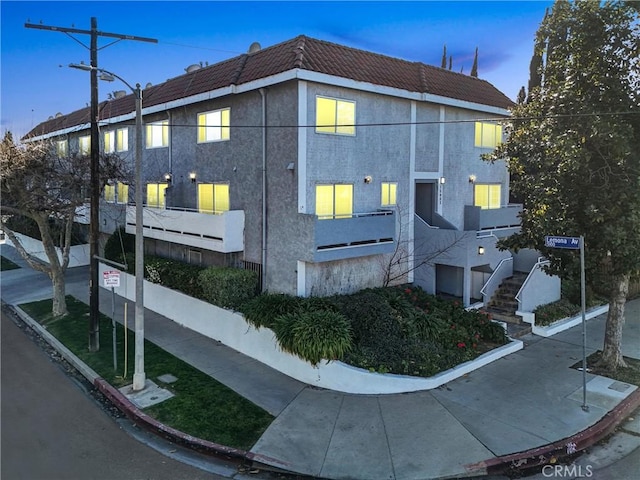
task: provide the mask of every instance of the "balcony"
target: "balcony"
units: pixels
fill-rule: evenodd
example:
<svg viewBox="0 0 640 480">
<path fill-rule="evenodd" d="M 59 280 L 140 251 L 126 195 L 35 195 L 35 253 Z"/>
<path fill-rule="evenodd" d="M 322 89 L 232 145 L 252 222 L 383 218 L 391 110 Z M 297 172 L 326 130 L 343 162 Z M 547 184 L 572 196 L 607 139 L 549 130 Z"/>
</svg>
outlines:
<svg viewBox="0 0 640 480">
<path fill-rule="evenodd" d="M 395 246 L 396 228 L 395 213 L 389 210 L 375 212 L 354 214 L 345 218 L 320 218 L 313 215 L 311 223 L 313 230 L 312 240 L 313 244 L 311 250 L 312 254 L 308 261 L 319 262 L 345 259 L 392 252 Z"/>
<path fill-rule="evenodd" d="M 523 206 L 520 204 L 511 204 L 500 208 L 490 209 L 482 209 L 476 206 L 466 205 L 464 212 L 464 231 L 492 231 L 493 234 L 499 237 L 508 236 L 520 229 L 521 221 L 519 216 L 522 211 Z"/>
<path fill-rule="evenodd" d="M 216 215 L 200 213 L 196 211 L 143 207 L 143 237 L 225 253 L 244 251 L 244 227 L 245 219 L 243 210 L 227 211 Z M 126 229 L 127 233 L 135 234 L 135 206 L 127 206 Z"/>
<path fill-rule="evenodd" d="M 124 225 L 126 204 L 114 203 L 101 201 L 99 209 L 99 232 L 110 235 L 116 229 Z M 74 222 L 81 224 L 88 225 L 90 224 L 90 214 L 91 210 L 90 203 L 85 203 L 77 207 L 76 206 Z"/>
</svg>

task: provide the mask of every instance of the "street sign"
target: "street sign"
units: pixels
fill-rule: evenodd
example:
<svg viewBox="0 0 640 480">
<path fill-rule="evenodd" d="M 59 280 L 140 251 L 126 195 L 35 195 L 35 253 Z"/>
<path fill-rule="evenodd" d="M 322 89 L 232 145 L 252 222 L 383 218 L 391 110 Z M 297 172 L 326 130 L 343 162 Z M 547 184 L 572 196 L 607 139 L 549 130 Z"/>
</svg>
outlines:
<svg viewBox="0 0 640 480">
<path fill-rule="evenodd" d="M 120 287 L 120 272 L 116 270 L 112 270 L 110 271 L 108 270 L 103 272 L 103 277 L 104 287 L 108 288 L 113 287 Z"/>
<path fill-rule="evenodd" d="M 549 236 L 545 236 L 545 246 L 550 248 L 573 249 L 580 249 L 580 237 Z"/>
</svg>

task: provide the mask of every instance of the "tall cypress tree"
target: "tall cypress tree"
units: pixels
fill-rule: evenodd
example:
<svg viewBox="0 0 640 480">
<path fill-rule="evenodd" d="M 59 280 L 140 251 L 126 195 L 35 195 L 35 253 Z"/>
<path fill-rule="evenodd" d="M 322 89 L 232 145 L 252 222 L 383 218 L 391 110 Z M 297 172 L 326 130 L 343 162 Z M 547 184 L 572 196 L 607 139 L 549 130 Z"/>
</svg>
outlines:
<svg viewBox="0 0 640 480">
<path fill-rule="evenodd" d="M 441 63 L 441 68 L 445 69 L 447 66 L 447 53 L 446 44 L 444 44 L 443 49 L 443 53 Z"/>
<path fill-rule="evenodd" d="M 478 77 L 478 46 L 477 48 L 476 46 L 474 59 L 470 74 L 470 76 L 474 77 Z"/>
</svg>

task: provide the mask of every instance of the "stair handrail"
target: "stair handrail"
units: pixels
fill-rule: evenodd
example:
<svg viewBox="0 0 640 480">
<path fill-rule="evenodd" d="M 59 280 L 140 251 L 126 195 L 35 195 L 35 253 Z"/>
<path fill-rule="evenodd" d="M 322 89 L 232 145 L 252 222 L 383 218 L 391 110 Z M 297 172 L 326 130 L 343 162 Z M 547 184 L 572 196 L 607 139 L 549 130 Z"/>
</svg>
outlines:
<svg viewBox="0 0 640 480">
<path fill-rule="evenodd" d="M 536 269 L 540 269 L 543 265 L 547 265 L 551 263 L 551 262 L 543 257 L 538 257 L 536 264 L 534 264 L 518 292 L 515 296 L 515 300 L 516 300 L 520 306 L 521 301 L 520 296 L 533 274 Z"/>
<path fill-rule="evenodd" d="M 494 277 L 504 264 L 509 261 L 513 262 L 513 257 L 506 257 L 501 260 L 496 267 L 485 284 L 483 286 L 480 291 L 481 295 L 485 296 L 487 292 L 486 291 L 487 286 L 491 283 Z"/>
</svg>

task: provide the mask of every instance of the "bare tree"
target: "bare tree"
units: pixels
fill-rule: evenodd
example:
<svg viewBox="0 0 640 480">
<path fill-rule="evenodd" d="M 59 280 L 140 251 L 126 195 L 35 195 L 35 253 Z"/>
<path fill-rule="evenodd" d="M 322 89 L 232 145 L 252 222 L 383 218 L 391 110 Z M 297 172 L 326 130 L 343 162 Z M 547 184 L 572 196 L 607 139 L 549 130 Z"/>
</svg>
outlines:
<svg viewBox="0 0 640 480">
<path fill-rule="evenodd" d="M 461 232 L 451 231 L 451 235 L 439 235 L 438 240 L 430 239 L 414 239 L 414 232 L 407 232 L 409 223 L 408 213 L 404 213 L 403 209 L 398 204 L 396 208 L 398 219 L 398 239 L 392 253 L 383 257 L 380 264 L 383 287 L 399 283 L 406 282 L 409 273 L 425 265 L 432 266 L 436 260 L 446 258 L 452 251 L 464 242 L 464 236 Z"/>
<path fill-rule="evenodd" d="M 64 275 L 69 263 L 69 258 L 72 242 L 72 228 L 77 208 L 85 202 L 85 191 L 90 185 L 90 161 L 85 155 L 58 155 L 51 141 L 34 142 L 23 145 L 16 144 L 11 133 L 7 131 L 0 145 L 0 168 L 2 200 L 0 211 L 0 225 L 20 254 L 32 268 L 45 273 L 51 278 L 53 289 L 53 314 L 58 317 L 67 313 Z M 13 217 L 25 217 L 36 222 L 48 263 L 44 263 L 28 253 L 7 221 Z M 101 167 L 101 190 L 108 179 L 127 179 L 124 163 L 117 155 L 102 155 L 100 159 Z"/>
</svg>

